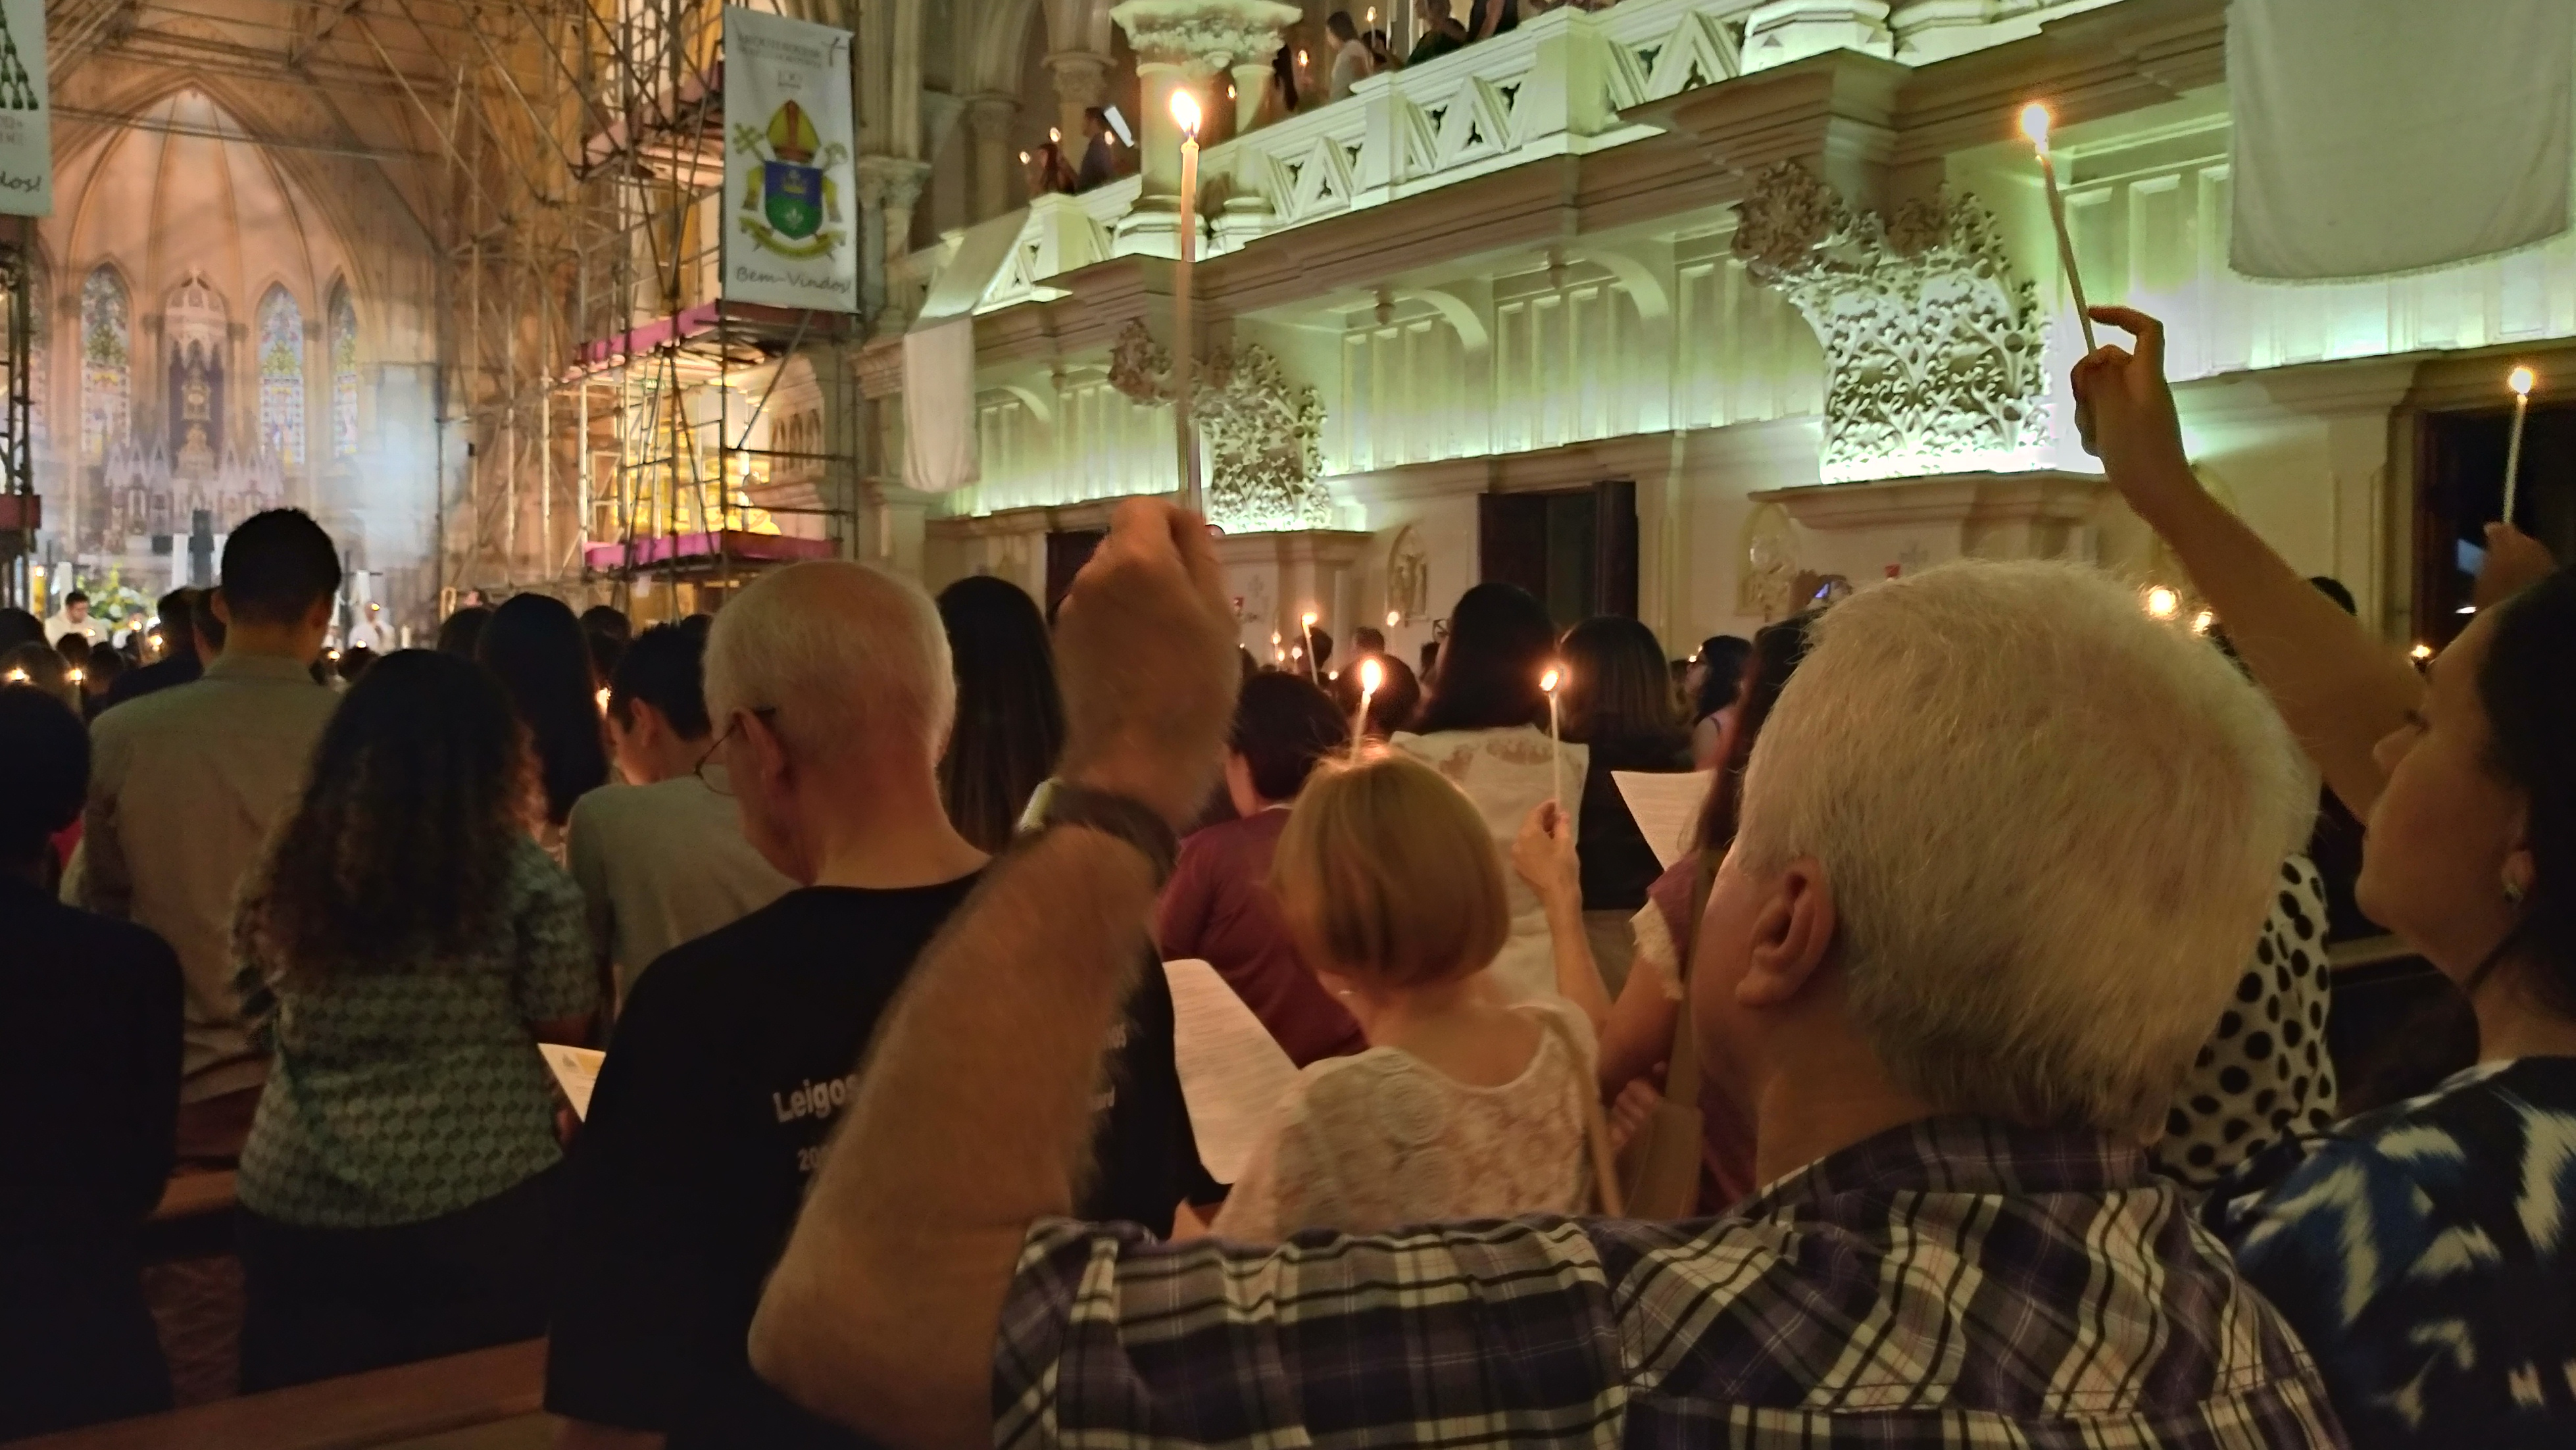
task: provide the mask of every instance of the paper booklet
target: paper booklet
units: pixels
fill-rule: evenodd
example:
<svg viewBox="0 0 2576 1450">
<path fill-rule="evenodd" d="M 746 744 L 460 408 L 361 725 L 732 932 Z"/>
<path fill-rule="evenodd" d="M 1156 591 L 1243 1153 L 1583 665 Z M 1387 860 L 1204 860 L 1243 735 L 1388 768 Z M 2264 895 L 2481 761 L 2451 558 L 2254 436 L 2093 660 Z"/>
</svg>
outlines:
<svg viewBox="0 0 2576 1450">
<path fill-rule="evenodd" d="M 577 1117 L 585 1119 L 604 1052 L 570 1045 L 540 1043 L 539 1047 L 545 1061 L 564 1093 Z"/>
<path fill-rule="evenodd" d="M 1714 770 L 1678 774 L 1612 771 L 1613 781 L 1660 866 L 1668 870 L 1684 855 L 1714 774 Z"/>
<path fill-rule="evenodd" d="M 1218 1182 L 1236 1183 L 1251 1155 L 1273 1126 L 1275 1116 L 1297 1077 L 1297 1069 L 1257 1017 L 1208 962 L 1190 959 L 1164 963 L 1175 1008 L 1175 1060 L 1202 1164 Z"/>
</svg>

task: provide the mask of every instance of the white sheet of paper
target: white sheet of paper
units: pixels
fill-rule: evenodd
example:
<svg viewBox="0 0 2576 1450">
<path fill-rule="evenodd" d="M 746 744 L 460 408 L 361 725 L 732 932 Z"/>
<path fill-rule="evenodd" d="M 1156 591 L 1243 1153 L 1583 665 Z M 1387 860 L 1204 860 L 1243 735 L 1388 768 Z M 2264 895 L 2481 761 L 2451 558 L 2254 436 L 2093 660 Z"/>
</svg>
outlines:
<svg viewBox="0 0 2576 1450">
<path fill-rule="evenodd" d="M 589 1104 L 604 1055 L 603 1051 L 561 1044 L 540 1043 L 540 1051 L 577 1116 L 586 1120 Z"/>
<path fill-rule="evenodd" d="M 1612 771 L 1613 782 L 1660 865 L 1668 869 L 1681 859 L 1714 775 L 1714 770 L 1676 774 Z"/>
<path fill-rule="evenodd" d="M 1220 1183 L 1236 1183 L 1252 1153 L 1271 1128 L 1278 1109 L 1294 1082 L 1298 1070 L 1258 1018 L 1207 961 L 1187 959 L 1164 963 L 1174 1003 L 1176 1065 L 1202 1163 Z"/>
</svg>

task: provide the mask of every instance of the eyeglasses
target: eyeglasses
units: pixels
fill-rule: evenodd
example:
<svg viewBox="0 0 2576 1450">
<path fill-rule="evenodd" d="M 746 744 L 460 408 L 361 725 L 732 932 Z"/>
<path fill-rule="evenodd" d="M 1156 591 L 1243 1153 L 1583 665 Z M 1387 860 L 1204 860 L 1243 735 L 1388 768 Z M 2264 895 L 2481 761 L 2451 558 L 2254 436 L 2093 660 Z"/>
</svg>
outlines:
<svg viewBox="0 0 2576 1450">
<path fill-rule="evenodd" d="M 732 796 L 729 779 L 719 760 L 725 745 L 739 732 L 742 718 L 746 715 L 760 719 L 764 725 L 773 728 L 778 707 L 760 707 L 737 713 L 725 731 L 699 760 L 693 772 L 700 784 L 719 795 Z"/>
</svg>

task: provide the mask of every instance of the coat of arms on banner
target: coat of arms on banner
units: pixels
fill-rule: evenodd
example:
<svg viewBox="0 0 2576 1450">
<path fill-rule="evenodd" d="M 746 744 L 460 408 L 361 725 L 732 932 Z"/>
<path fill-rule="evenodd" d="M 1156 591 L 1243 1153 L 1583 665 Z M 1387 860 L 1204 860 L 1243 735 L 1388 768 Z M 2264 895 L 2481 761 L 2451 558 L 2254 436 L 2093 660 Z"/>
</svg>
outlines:
<svg viewBox="0 0 2576 1450">
<path fill-rule="evenodd" d="M 736 152 L 761 160 L 756 170 L 747 168 L 741 205 L 743 230 L 763 249 L 789 259 L 824 257 L 847 238 L 847 232 L 834 226 L 843 220 L 838 189 L 826 170 L 847 158 L 847 149 L 838 142 L 823 144 L 813 123 L 797 101 L 786 100 L 771 115 L 765 132 L 748 125 L 735 126 L 731 145 Z"/>
</svg>

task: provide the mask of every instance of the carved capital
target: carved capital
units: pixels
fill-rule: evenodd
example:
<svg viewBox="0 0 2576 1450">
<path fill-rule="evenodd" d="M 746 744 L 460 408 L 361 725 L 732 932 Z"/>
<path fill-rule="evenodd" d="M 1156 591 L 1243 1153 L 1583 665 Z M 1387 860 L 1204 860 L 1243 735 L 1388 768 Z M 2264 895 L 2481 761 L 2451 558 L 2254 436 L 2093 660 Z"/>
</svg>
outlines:
<svg viewBox="0 0 2576 1450">
<path fill-rule="evenodd" d="M 1830 188 L 1797 162 L 1781 161 L 1760 171 L 1742 204 L 1733 249 L 1755 279 L 1780 291 L 1805 317 L 1823 345 L 1828 371 L 1821 477 L 1828 483 L 2024 465 L 2048 437 L 2043 320 L 2032 283 L 2016 276 L 1992 214 L 1971 196 L 1947 196 L 1900 205 L 1892 218 L 1852 210 Z"/>
<path fill-rule="evenodd" d="M 1314 387 L 1292 383 L 1275 357 L 1257 344 L 1238 343 L 1217 353 L 1194 373 L 1193 413 L 1207 443 L 1207 510 L 1210 520 L 1233 534 L 1328 527 L 1332 510 L 1330 494 L 1318 477 L 1319 444 L 1324 408 Z M 1109 380 L 1124 396 L 1146 406 L 1171 401 L 1170 356 L 1138 319 L 1123 328 L 1113 348 Z"/>
<path fill-rule="evenodd" d="M 1086 51 L 1051 52 L 1044 58 L 1059 100 L 1069 105 L 1086 107 L 1104 105 L 1109 97 L 1109 78 L 1114 63 L 1110 57 Z"/>
<path fill-rule="evenodd" d="M 1126 0 L 1112 11 L 1112 17 L 1126 33 L 1141 62 L 1181 66 L 1195 73 L 1211 73 L 1258 61 L 1266 63 L 1282 43 L 1283 32 L 1303 17 L 1298 7 L 1271 0 Z"/>
<path fill-rule="evenodd" d="M 907 211 L 917 202 L 930 170 L 926 163 L 892 156 L 867 155 L 857 158 L 855 163 L 857 187 L 863 204 Z"/>
</svg>

